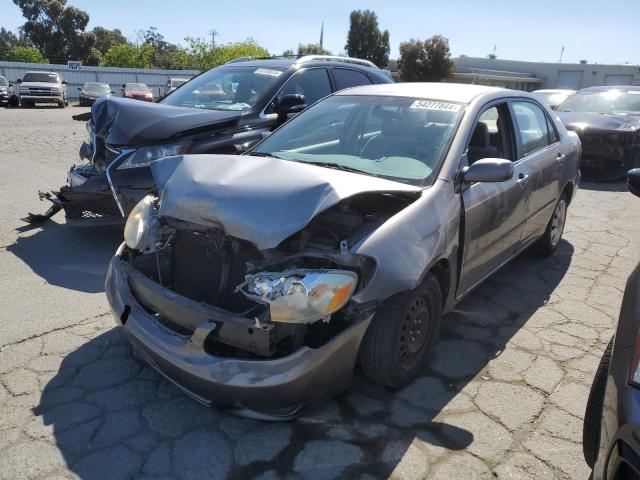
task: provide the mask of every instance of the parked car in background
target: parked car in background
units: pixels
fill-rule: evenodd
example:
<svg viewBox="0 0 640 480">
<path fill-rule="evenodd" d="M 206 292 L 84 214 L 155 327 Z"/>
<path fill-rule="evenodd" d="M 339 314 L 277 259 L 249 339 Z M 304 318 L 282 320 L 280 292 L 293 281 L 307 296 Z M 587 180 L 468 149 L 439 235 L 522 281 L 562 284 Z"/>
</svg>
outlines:
<svg viewBox="0 0 640 480">
<path fill-rule="evenodd" d="M 337 90 L 357 85 L 394 82 L 391 75 L 368 61 L 350 58 L 313 55 L 297 59 L 282 58 L 236 61 L 212 69 L 199 75 L 157 103 L 143 103 L 115 97 L 100 99 L 94 104 L 87 127 L 89 137 L 80 150 L 80 158 L 88 163 L 72 167 L 68 175 L 68 184 L 55 192 L 41 193 L 41 197 L 52 202 L 51 208 L 43 215 L 30 215 L 23 220 L 30 222 L 45 220 L 64 208 L 68 224 L 85 225 L 122 223 L 131 210 L 155 185 L 148 165 L 161 158 L 184 153 L 218 153 L 239 154 L 256 144 L 263 136 L 309 105 Z"/>
<path fill-rule="evenodd" d="M 146 101 L 153 102 L 154 100 L 153 94 L 151 90 L 146 84 L 142 83 L 124 83 L 121 89 L 121 97 L 127 98 Z"/>
<path fill-rule="evenodd" d="M 11 91 L 10 93 L 10 88 L 8 80 L 4 76 L 0 76 L 0 105 L 8 106 L 10 101 Z"/>
<path fill-rule="evenodd" d="M 90 106 L 99 98 L 110 95 L 114 93 L 109 85 L 109 84 L 97 82 L 86 82 L 82 88 L 78 88 L 79 92 L 79 104 L 82 106 Z"/>
<path fill-rule="evenodd" d="M 279 418 L 297 415 L 304 407 L 349 385 L 357 359 L 368 377 L 393 389 L 408 384 L 422 371 L 430 348 L 436 340 L 442 315 L 490 275 L 529 246 L 542 255 L 551 255 L 560 244 L 568 207 L 578 186 L 579 139 L 529 93 L 483 86 L 441 83 L 404 83 L 358 87 L 339 92 L 322 100 L 272 133 L 245 155 L 180 155 L 152 163 L 151 169 L 160 193 L 144 197 L 130 213 L 124 232 L 125 241 L 110 263 L 105 290 L 114 316 L 139 354 L 198 401 L 234 409 L 244 414 Z"/>
<path fill-rule="evenodd" d="M 584 176 L 594 180 L 607 181 L 622 179 L 627 171 L 640 166 L 640 86 L 603 86 L 582 89 L 559 105 L 556 110 L 567 128 L 576 132 L 581 139 L 583 150 L 581 164 L 581 169 Z"/>
<path fill-rule="evenodd" d="M 25 107 L 31 107 L 38 103 L 54 103 L 63 108 L 68 105 L 67 90 L 66 86 L 67 82 L 63 80 L 59 74 L 55 72 L 37 71 L 27 71 L 22 78 L 16 81 L 19 85 L 18 89 L 20 106 Z"/>
<path fill-rule="evenodd" d="M 605 480 L 610 479 L 631 480 L 640 478 L 640 263 L 628 279 L 616 331 L 603 355 L 595 375 L 589 396 L 584 419 L 583 436 L 583 449 L 586 462 L 593 470 L 592 480 Z M 628 172 L 628 188 L 634 194 L 640 198 L 640 168 Z"/>
<path fill-rule="evenodd" d="M 169 78 L 167 82 L 167 84 L 165 88 L 165 96 L 172 92 L 179 87 L 189 81 L 189 78 Z"/>
<path fill-rule="evenodd" d="M 576 90 L 564 89 L 541 89 L 530 92 L 537 97 L 551 108 L 555 110 L 557 106 L 567 99 L 571 95 L 575 94 Z"/>
</svg>

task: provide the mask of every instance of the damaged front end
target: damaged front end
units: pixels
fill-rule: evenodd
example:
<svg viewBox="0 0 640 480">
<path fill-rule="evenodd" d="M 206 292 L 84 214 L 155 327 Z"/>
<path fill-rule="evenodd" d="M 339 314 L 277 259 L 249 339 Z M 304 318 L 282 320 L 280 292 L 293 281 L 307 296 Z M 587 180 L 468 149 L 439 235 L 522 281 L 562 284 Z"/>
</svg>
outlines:
<svg viewBox="0 0 640 480">
<path fill-rule="evenodd" d="M 353 297 L 366 288 L 377 267 L 371 258 L 354 253 L 352 247 L 392 216 L 417 198 L 417 192 L 365 192 L 339 199 L 273 246 L 228 233 L 230 225 L 199 223 L 163 214 L 162 201 L 149 195 L 133 209 L 125 228 L 125 242 L 111 263 L 106 282 L 107 295 L 114 315 L 122 325 L 136 351 L 161 373 L 199 401 L 231 408 L 246 414 L 281 418 L 295 416 L 302 408 L 344 389 L 351 381 L 360 343 L 379 302 L 358 303 Z M 263 243 L 269 235 L 265 228 Z"/>
</svg>

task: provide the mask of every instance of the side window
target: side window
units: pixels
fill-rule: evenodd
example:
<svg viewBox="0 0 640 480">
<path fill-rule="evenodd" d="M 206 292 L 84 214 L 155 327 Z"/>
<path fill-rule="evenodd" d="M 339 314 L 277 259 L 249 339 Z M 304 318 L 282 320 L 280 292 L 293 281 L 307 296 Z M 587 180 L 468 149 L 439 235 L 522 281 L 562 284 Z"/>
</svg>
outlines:
<svg viewBox="0 0 640 480">
<path fill-rule="evenodd" d="M 369 77 L 365 74 L 356 70 L 341 68 L 333 68 L 333 74 L 336 85 L 336 91 L 355 86 L 372 84 Z"/>
<path fill-rule="evenodd" d="M 513 160 L 509 130 L 508 110 L 505 104 L 501 104 L 489 108 L 482 113 L 474 127 L 467 151 L 467 157 L 469 166 L 476 161 L 485 158 L 501 158 Z"/>
<path fill-rule="evenodd" d="M 523 148 L 522 156 L 527 156 L 539 150 L 544 148 L 550 144 L 550 138 L 546 114 L 536 105 L 529 102 L 513 102 L 513 108 L 515 115 L 516 128 Z"/>
<path fill-rule="evenodd" d="M 288 81 L 278 95 L 278 99 L 289 94 L 301 94 L 305 96 L 307 105 L 311 105 L 320 99 L 331 94 L 331 86 L 327 71 L 323 68 L 317 68 L 300 71 L 292 77 Z"/>
<path fill-rule="evenodd" d="M 559 142 L 559 137 L 557 132 L 553 124 L 552 119 L 551 121 L 547 115 L 546 117 L 548 130 L 549 132 L 549 140 L 550 144 L 554 143 Z"/>
</svg>

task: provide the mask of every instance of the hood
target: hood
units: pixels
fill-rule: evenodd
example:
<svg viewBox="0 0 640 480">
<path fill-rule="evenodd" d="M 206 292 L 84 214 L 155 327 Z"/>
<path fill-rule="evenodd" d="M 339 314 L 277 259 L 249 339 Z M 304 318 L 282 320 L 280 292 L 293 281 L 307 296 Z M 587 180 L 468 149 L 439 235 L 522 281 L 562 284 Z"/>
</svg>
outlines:
<svg viewBox="0 0 640 480">
<path fill-rule="evenodd" d="M 632 131 L 640 129 L 640 117 L 628 115 L 614 115 L 585 112 L 560 112 L 556 112 L 567 129 L 579 132 L 584 130 L 609 132 Z"/>
<path fill-rule="evenodd" d="M 242 114 L 241 112 L 216 111 L 191 108 L 170 106 L 156 103 L 144 102 L 120 97 L 104 96 L 94 103 L 91 113 L 92 122 L 95 133 L 107 143 L 112 145 L 133 147 L 167 141 L 179 136 L 190 133 L 194 130 L 228 128 L 236 126 Z"/>
<path fill-rule="evenodd" d="M 419 187 L 359 174 L 272 158 L 247 156 L 217 155 L 184 155 L 165 159 L 151 164 L 152 173 L 161 193 L 159 215 L 222 229 L 229 235 L 246 240 L 256 245 L 259 250 L 274 248 L 291 235 L 302 229 L 318 214 L 345 199 L 361 193 L 371 192 L 408 193 L 416 198 L 423 192 Z"/>
</svg>

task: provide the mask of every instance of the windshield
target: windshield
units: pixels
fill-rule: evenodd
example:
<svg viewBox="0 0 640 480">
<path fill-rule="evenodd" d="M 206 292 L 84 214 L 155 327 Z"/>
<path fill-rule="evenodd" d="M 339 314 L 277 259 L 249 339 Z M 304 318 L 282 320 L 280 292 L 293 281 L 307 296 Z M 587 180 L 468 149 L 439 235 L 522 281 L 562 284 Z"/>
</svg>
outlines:
<svg viewBox="0 0 640 480">
<path fill-rule="evenodd" d="M 7 86 L 8 84 L 8 83 L 5 77 L 0 77 L 0 86 Z"/>
<path fill-rule="evenodd" d="M 533 96 L 534 95 L 539 98 L 542 102 L 551 107 L 556 107 L 568 98 L 568 97 L 573 94 L 565 92 L 533 92 Z"/>
<path fill-rule="evenodd" d="M 256 155 L 267 155 L 290 161 L 315 164 L 326 167 L 352 171 L 416 185 L 430 185 L 449 146 L 464 108 L 461 104 L 411 98 L 378 96 L 352 96 L 340 95 L 327 98 L 301 114 L 265 139 L 249 154 Z"/>
<path fill-rule="evenodd" d="M 570 97 L 560 105 L 556 109 L 563 112 L 589 112 L 607 114 L 617 114 L 640 115 L 640 91 L 634 91 L 626 92 L 618 90 L 611 90 L 607 91 L 592 91 L 580 92 Z"/>
<path fill-rule="evenodd" d="M 101 83 L 91 82 L 86 82 L 83 89 L 86 91 L 101 93 L 110 93 L 110 89 L 109 85 Z"/>
<path fill-rule="evenodd" d="M 34 72 L 30 73 L 26 73 L 21 81 L 26 82 L 39 82 L 58 83 L 59 81 L 57 74 L 53 73 L 45 73 Z"/>
<path fill-rule="evenodd" d="M 213 69 L 193 79 L 187 84 L 176 90 L 160 102 L 168 105 L 217 110 L 245 110 L 253 107 L 274 84 L 283 72 L 282 69 L 260 67 L 236 66 L 222 66 Z"/>
<path fill-rule="evenodd" d="M 127 83 L 125 86 L 125 90 L 140 91 L 150 91 L 149 87 L 145 84 L 141 83 Z"/>
</svg>

